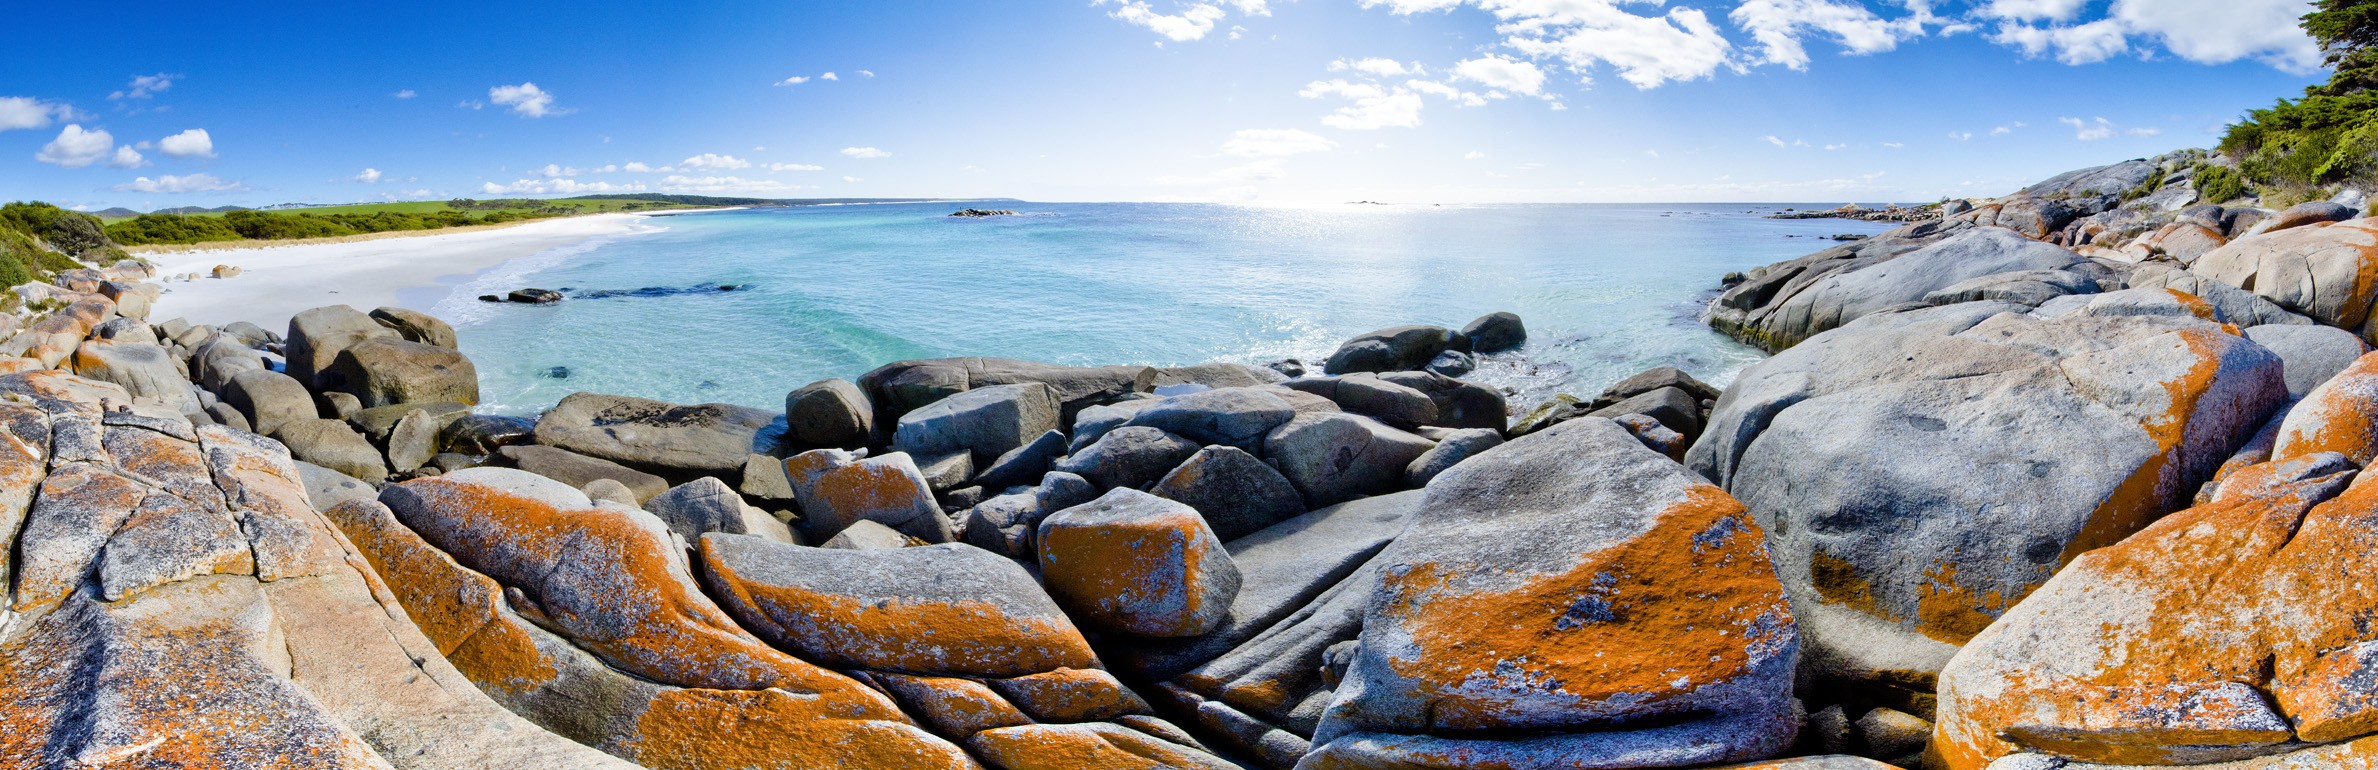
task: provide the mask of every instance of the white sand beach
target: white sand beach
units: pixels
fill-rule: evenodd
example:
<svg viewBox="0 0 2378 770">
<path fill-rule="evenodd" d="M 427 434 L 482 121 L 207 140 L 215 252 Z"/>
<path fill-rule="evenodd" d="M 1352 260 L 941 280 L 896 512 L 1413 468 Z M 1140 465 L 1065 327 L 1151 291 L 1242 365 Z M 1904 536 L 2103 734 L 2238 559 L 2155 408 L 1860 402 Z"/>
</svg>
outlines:
<svg viewBox="0 0 2378 770">
<path fill-rule="evenodd" d="M 648 215 L 611 213 L 539 221 L 498 229 L 350 242 L 258 247 L 152 254 L 147 257 L 159 264 L 161 276 L 208 275 L 215 265 L 237 266 L 243 273 L 228 279 L 169 280 L 162 284 L 166 292 L 151 313 L 153 319 L 183 318 L 195 323 L 220 324 L 243 320 L 277 331 L 299 310 L 340 303 L 365 311 L 386 305 L 425 310 L 448 293 L 438 289 L 462 284 L 473 275 L 511 260 L 596 237 L 632 233 Z"/>
</svg>

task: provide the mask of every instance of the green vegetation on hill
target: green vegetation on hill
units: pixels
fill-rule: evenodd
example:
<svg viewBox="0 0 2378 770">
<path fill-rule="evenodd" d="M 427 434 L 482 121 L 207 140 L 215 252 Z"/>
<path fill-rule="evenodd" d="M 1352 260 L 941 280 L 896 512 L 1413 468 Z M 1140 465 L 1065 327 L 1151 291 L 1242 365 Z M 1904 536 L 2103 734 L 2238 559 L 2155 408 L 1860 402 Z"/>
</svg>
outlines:
<svg viewBox="0 0 2378 770">
<path fill-rule="evenodd" d="M 81 256 L 86 261 L 110 262 L 124 254 L 108 239 L 96 217 L 37 202 L 13 202 L 0 206 L 0 268 L 0 287 L 12 287 L 40 279 L 53 272 L 84 267 L 70 253 Z"/>
<path fill-rule="evenodd" d="M 330 206 L 280 211 L 237 210 L 214 214 L 144 214 L 107 224 L 105 232 L 117 242 L 130 245 L 183 244 L 245 240 L 282 240 L 349 236 L 385 232 L 431 230 L 451 227 L 508 223 L 521 220 L 604 212 L 657 210 L 681 207 L 674 203 L 615 199 L 576 199 L 552 201 L 529 199 L 488 200 L 456 199 L 452 200 Z"/>
<path fill-rule="evenodd" d="M 2378 181 L 2378 0 L 2317 0 L 2314 11 L 2303 17 L 2303 27 L 2318 42 L 2333 73 L 2328 82 L 2308 87 L 2302 99 L 2282 99 L 2270 108 L 2249 111 L 2245 119 L 2228 128 L 2219 149 L 2234 162 L 2241 176 L 2239 193 L 2250 191 L 2278 200 L 2266 200 L 2266 205 L 2320 197 L 2323 191 L 2343 184 L 2367 188 Z M 2205 191 L 2206 201 L 2228 200 Z"/>
</svg>

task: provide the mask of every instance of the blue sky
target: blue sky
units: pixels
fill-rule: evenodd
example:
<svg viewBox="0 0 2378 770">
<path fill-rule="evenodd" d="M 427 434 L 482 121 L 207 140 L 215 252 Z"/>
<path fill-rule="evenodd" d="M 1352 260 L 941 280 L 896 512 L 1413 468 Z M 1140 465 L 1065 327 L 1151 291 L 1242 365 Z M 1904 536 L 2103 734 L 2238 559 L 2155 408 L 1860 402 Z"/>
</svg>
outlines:
<svg viewBox="0 0 2378 770">
<path fill-rule="evenodd" d="M 1036 200 L 1479 201 L 1905 201 L 1998 194 L 2062 170 L 2212 143 L 2223 123 L 2323 77 L 2294 19 L 2310 6 L 2294 0 L 1246 0 L 629 4 L 586 0 L 547 7 L 488 3 L 254 4 L 235 12 L 185 4 L 117 3 L 102 15 L 53 3 L 11 10 L 19 32 L 0 52 L 0 198 L 48 200 L 83 208 L 248 205 L 641 191 L 774 197 L 1001 196 Z"/>
</svg>

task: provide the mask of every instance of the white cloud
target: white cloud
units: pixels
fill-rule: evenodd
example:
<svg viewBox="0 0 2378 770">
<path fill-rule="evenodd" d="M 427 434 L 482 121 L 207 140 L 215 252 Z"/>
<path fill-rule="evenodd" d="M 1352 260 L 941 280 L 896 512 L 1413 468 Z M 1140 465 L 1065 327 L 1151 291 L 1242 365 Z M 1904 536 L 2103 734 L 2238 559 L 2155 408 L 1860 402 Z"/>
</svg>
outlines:
<svg viewBox="0 0 2378 770">
<path fill-rule="evenodd" d="M 857 74 L 864 78 L 871 78 L 876 76 L 871 70 L 862 69 L 857 71 Z"/>
<path fill-rule="evenodd" d="M 1525 95 L 1536 95 L 1540 93 L 1546 77 L 1545 73 L 1531 62 L 1490 54 L 1483 57 L 1458 62 L 1453 69 L 1454 77 L 1482 84 L 1488 87 Z"/>
<path fill-rule="evenodd" d="M 567 167 L 556 164 L 548 164 L 540 169 L 533 169 L 529 172 L 548 178 L 556 178 L 573 177 L 581 174 L 580 170 L 574 167 Z"/>
<path fill-rule="evenodd" d="M 849 183 L 855 183 L 864 181 L 861 178 L 853 176 L 845 176 L 841 177 L 842 181 Z"/>
<path fill-rule="evenodd" d="M 2153 127 L 2140 127 L 2136 128 L 2127 129 L 2125 133 L 2132 136 L 2147 137 L 2156 136 L 2162 134 L 2162 129 Z"/>
<path fill-rule="evenodd" d="M 375 168 L 367 167 L 353 178 L 354 181 L 367 184 L 375 184 L 381 181 L 383 177 L 383 172 Z"/>
<path fill-rule="evenodd" d="M 146 165 L 145 157 L 132 146 L 118 146 L 107 165 L 114 168 L 135 168 Z"/>
<path fill-rule="evenodd" d="M 1810 59 L 1799 39 L 1810 32 L 1832 36 L 1848 53 L 1862 55 L 1893 50 L 1901 40 L 1923 35 L 1922 15 L 1886 21 L 1861 4 L 1818 0 L 1749 0 L 1734 10 L 1728 18 L 1752 35 L 1762 49 L 1752 64 L 1779 64 L 1796 70 L 1805 69 Z"/>
<path fill-rule="evenodd" d="M 157 148 L 165 154 L 177 157 L 215 157 L 210 135 L 203 129 L 189 129 L 157 140 Z"/>
<path fill-rule="evenodd" d="M 1892 149 L 1900 149 L 1904 147 L 1904 143 L 1898 142 L 1884 142 L 1881 146 Z"/>
<path fill-rule="evenodd" d="M 630 162 L 623 165 L 622 170 L 631 173 L 665 173 L 675 171 L 674 167 L 666 165 L 654 167 L 641 162 Z"/>
<path fill-rule="evenodd" d="M 103 129 L 84 130 L 80 124 L 68 124 L 56 138 L 42 147 L 35 155 L 35 160 L 68 168 L 81 168 L 107 158 L 114 145 L 112 135 Z"/>
<path fill-rule="evenodd" d="M 1414 79 L 1406 81 L 1402 87 L 1418 93 L 1442 97 L 1455 102 L 1460 106 L 1467 107 L 1484 106 L 1488 100 L 1486 96 L 1472 92 L 1468 92 L 1439 82 Z M 1491 92 L 1499 99 L 1504 96 L 1501 92 Z"/>
<path fill-rule="evenodd" d="M 2021 121 L 2016 121 L 2009 125 L 2003 125 L 1992 128 L 1988 133 L 1992 136 L 2001 136 L 2010 134 L 2016 130 L 2026 127 L 2028 125 Z"/>
<path fill-rule="evenodd" d="M 825 168 L 817 165 L 794 163 L 769 163 L 767 169 L 774 172 L 797 171 L 795 172 L 821 171 Z"/>
<path fill-rule="evenodd" d="M 1761 139 L 1779 148 L 1783 148 L 1788 146 L 1786 142 L 1777 136 L 1771 135 L 1761 137 Z"/>
<path fill-rule="evenodd" d="M 143 176 L 137 178 L 131 182 L 115 185 L 113 189 L 122 192 L 135 192 L 157 194 L 239 191 L 248 189 L 245 185 L 220 179 L 203 173 L 184 176 L 162 175 L 155 179 Z"/>
<path fill-rule="evenodd" d="M 662 191 L 676 193 L 730 194 L 743 195 L 781 195 L 801 189 L 800 185 L 765 179 L 749 179 L 733 176 L 708 176 L 696 177 L 673 175 L 663 179 L 659 186 Z"/>
<path fill-rule="evenodd" d="M 799 85 L 812 80 L 807 76 L 799 76 L 798 75 L 788 77 L 778 82 L 774 85 L 781 86 Z"/>
<path fill-rule="evenodd" d="M 1835 151 L 1847 148 L 1849 146 L 1845 143 L 1824 144 L 1823 149 L 1827 151 Z"/>
<path fill-rule="evenodd" d="M 1474 150 L 1465 153 L 1462 157 L 1465 160 L 1476 160 L 1485 158 L 1486 156 L 1483 152 Z"/>
<path fill-rule="evenodd" d="M 2047 21 L 2066 21 L 2071 19 L 2087 5 L 2088 0 L 1991 0 L 1976 12 L 1979 16 L 2026 21 L 2042 20 Z"/>
<path fill-rule="evenodd" d="M 1472 2 L 1491 13 L 1500 21 L 1496 28 L 1508 48 L 1533 59 L 1552 59 L 1583 75 L 1601 64 L 1616 69 L 1622 79 L 1644 90 L 1669 82 L 1707 77 L 1726 64 L 1733 47 L 1698 8 L 1674 8 L 1661 15 L 1645 16 L 1624 11 L 1620 5 L 1640 3 L 1647 0 L 1361 0 L 1364 7 L 1386 7 L 1391 13 L 1406 14 L 1446 10 Z"/>
<path fill-rule="evenodd" d="M 110 100 L 138 99 L 150 99 L 157 93 L 168 90 L 182 76 L 160 73 L 153 75 L 135 76 L 126 89 L 113 92 L 108 96 Z"/>
<path fill-rule="evenodd" d="M 869 146 L 867 147 L 847 147 L 839 151 L 843 156 L 856 159 L 876 159 L 890 157 L 891 153 Z"/>
<path fill-rule="evenodd" d="M 640 192 L 646 189 L 642 182 L 633 182 L 618 184 L 607 182 L 582 182 L 572 179 L 561 178 L 557 179 L 521 179 L 509 184 L 485 183 L 481 184 L 481 193 L 489 195 L 524 194 L 538 195 L 557 194 L 585 194 L 623 192 Z"/>
<path fill-rule="evenodd" d="M 1948 138 L 1957 141 L 1967 141 L 1974 137 L 1974 133 L 1969 131 L 1967 132 L 1957 132 L 1953 131 L 1948 134 Z"/>
<path fill-rule="evenodd" d="M 1326 152 L 1335 147 L 1335 142 L 1324 137 L 1297 129 L 1248 129 L 1235 132 L 1232 138 L 1220 147 L 1223 154 L 1249 158 L 1284 157 L 1313 152 Z"/>
<path fill-rule="evenodd" d="M 606 165 L 589 169 L 588 173 L 601 174 L 616 173 L 622 169 L 616 164 L 606 164 Z"/>
<path fill-rule="evenodd" d="M 30 97 L 0 97 L 0 131 L 44 128 L 50 125 L 54 116 L 64 117 L 71 112 L 71 108 L 62 104 L 42 102 Z"/>
<path fill-rule="evenodd" d="M 1422 74 L 1426 71 L 1416 63 L 1408 66 L 1394 59 L 1379 57 L 1369 57 L 1360 59 L 1340 59 L 1332 61 L 1328 66 L 1329 71 L 1344 71 L 1349 69 L 1380 77 L 1391 77 L 1412 74 Z"/>
<path fill-rule="evenodd" d="M 1175 42 L 1188 42 L 1203 39 L 1227 13 L 1219 6 L 1208 3 L 1197 3 L 1188 5 L 1175 14 L 1158 13 L 1146 0 L 1112 0 L 1119 7 L 1110 13 L 1110 17 L 1148 29 Z M 1111 0 L 1095 0 L 1092 5 L 1103 5 Z"/>
<path fill-rule="evenodd" d="M 393 93 L 393 98 L 401 100 L 407 100 L 417 97 L 417 92 L 412 89 L 403 89 Z"/>
<path fill-rule="evenodd" d="M 688 169 L 712 169 L 727 170 L 747 168 L 751 165 L 749 161 L 734 156 L 711 153 L 705 153 L 682 160 L 678 166 Z"/>
<path fill-rule="evenodd" d="M 2156 45 L 2183 59 L 2211 65 L 2251 58 L 2292 73 L 2309 74 L 2321 65 L 2319 49 L 2301 29 L 2298 18 L 2310 8 L 2303 0 L 2114 0 L 2107 17 L 2083 23 L 2067 24 L 2085 4 L 2066 9 L 2071 0 L 1998 0 L 1985 14 L 2003 5 L 2012 6 L 1990 40 L 2019 49 L 2027 56 L 2051 55 L 2060 62 L 2075 65 L 2098 62 L 2129 51 Z M 2042 27 L 2024 22 L 2034 19 L 2056 22 Z"/>
<path fill-rule="evenodd" d="M 2098 117 L 2092 122 L 2073 117 L 2059 117 L 2058 122 L 2076 129 L 2076 139 L 2083 141 L 2091 141 L 2108 138 L 2115 133 L 2112 124 L 2106 118 Z"/>
<path fill-rule="evenodd" d="M 820 75 L 819 79 L 827 81 L 838 81 L 839 77 L 833 72 L 829 71 Z"/>
<path fill-rule="evenodd" d="M 507 85 L 492 87 L 489 91 L 489 101 L 495 104 L 509 106 L 515 113 L 526 117 L 539 118 L 551 115 L 567 114 L 570 110 L 554 107 L 555 95 L 538 87 L 532 82 L 525 82 L 517 86 Z"/>
</svg>

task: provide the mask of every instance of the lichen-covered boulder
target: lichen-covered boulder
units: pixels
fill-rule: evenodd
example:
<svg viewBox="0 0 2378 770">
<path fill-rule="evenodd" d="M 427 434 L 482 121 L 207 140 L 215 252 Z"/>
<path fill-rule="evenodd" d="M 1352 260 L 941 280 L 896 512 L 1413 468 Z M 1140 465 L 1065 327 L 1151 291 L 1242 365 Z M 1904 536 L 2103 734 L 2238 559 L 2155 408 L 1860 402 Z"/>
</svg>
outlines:
<svg viewBox="0 0 2378 770">
<path fill-rule="evenodd" d="M 774 645 L 831 667 L 894 671 L 923 676 L 961 676 L 1003 679 L 1067 668 L 1096 668 L 1097 658 L 1072 622 L 1018 563 L 971 546 L 951 544 L 884 550 L 830 550 L 775 543 L 746 536 L 711 534 L 700 538 L 701 577 L 730 613 Z"/>
<path fill-rule="evenodd" d="M 648 501 L 669 489 L 666 479 L 612 462 L 553 447 L 533 445 L 511 445 L 498 448 L 497 456 L 521 470 L 560 482 L 574 489 L 581 489 L 598 480 L 616 481 L 630 491 L 638 502 Z"/>
<path fill-rule="evenodd" d="M 288 446 L 292 455 L 306 462 L 335 470 L 361 480 L 376 482 L 388 476 L 389 470 L 383 454 L 359 433 L 342 421 L 322 418 L 292 419 L 275 428 L 272 437 Z"/>
<path fill-rule="evenodd" d="M 2329 760 L 2255 766 L 2300 767 L 2365 766 L 2308 745 L 2363 740 L 2378 732 L 2378 700 L 2372 699 L 2369 678 L 2378 665 L 2378 638 L 2365 619 L 2378 608 L 2378 589 L 2363 577 L 2373 566 L 2369 543 L 2378 532 L 2378 486 L 2349 484 L 2355 467 L 2339 454 L 2312 454 L 2255 467 L 2255 484 L 2226 484 L 2221 500 L 2166 517 L 2118 544 L 2082 555 L 1965 647 L 1943 673 L 1933 753 L 1946 770 L 1976 770 L 2017 751 L 2112 765 L 2189 765 L 2300 753 Z"/>
<path fill-rule="evenodd" d="M 2270 456 L 2272 460 L 2286 460 L 2324 452 L 2339 452 L 2357 465 L 2366 465 L 2378 458 L 2378 353 L 2360 355 L 2345 369 L 2313 388 L 2291 409 L 2279 428 Z"/>
<path fill-rule="evenodd" d="M 413 310 L 395 307 L 381 307 L 369 312 L 369 317 L 381 325 L 395 331 L 406 341 L 448 348 L 458 348 L 458 338 L 452 327 L 442 320 L 428 314 Z"/>
<path fill-rule="evenodd" d="M 2087 261 L 2076 254 L 2001 227 L 1957 227 L 1944 225 L 1909 229 L 1839 250 L 1840 256 L 1827 252 L 1764 269 L 1758 279 L 1728 291 L 1713 308 L 1712 319 L 1721 329 L 1774 351 L 1789 347 L 1816 334 L 1894 306 L 1925 302 L 1928 295 L 1974 278 L 2010 272 L 2065 269 Z"/>
<path fill-rule="evenodd" d="M 2037 317 L 2012 304 L 1979 302 L 1869 317 L 1814 338 L 1744 371 L 1717 404 L 1706 432 L 1687 454 L 1688 465 L 1732 492 L 1764 525 L 1807 643 L 1806 669 L 1816 690 L 1920 711 L 1931 678 L 1960 646 L 2074 557 L 2121 539 L 2168 512 L 2188 506 L 2199 486 L 2287 400 L 2279 358 L 2221 326 L 2191 316 Z"/>
<path fill-rule="evenodd" d="M 1361 637 L 1300 767 L 1526 768 L 1692 766 L 1769 757 L 1792 743 L 1800 716 L 1792 685 L 1799 644 L 1791 610 L 1769 559 L 1762 532 L 1741 504 L 1605 419 L 1580 418 L 1506 444 L 1442 474 L 1429 486 L 1407 530 L 1377 558 L 1376 592 L 1364 616 Z"/>
<path fill-rule="evenodd" d="M 804 533 L 810 542 L 823 542 L 858 520 L 873 521 L 933 544 L 954 540 L 953 527 L 936 502 L 925 478 L 908 454 L 896 452 L 861 459 L 843 450 L 821 449 L 802 453 L 786 460 L 784 466 L 800 508 Z"/>
<path fill-rule="evenodd" d="M 2378 220 L 2359 219 L 2332 224 L 2309 225 L 2243 237 L 2205 254 L 2189 265 L 2189 272 L 2255 293 L 2290 311 L 2306 315 L 2323 324 L 2353 331 L 2369 341 L 2378 330 L 2370 325 L 2372 302 L 2378 295 Z"/>
<path fill-rule="evenodd" d="M 581 392 L 570 395 L 538 419 L 534 434 L 536 442 L 654 472 L 737 478 L 746 459 L 753 452 L 770 448 L 763 433 L 778 417 L 759 409 L 722 404 L 680 405 L 648 399 Z"/>
<path fill-rule="evenodd" d="M 1117 488 L 1094 501 L 1053 513 L 1041 522 L 1037 530 L 1038 560 L 1047 589 L 1074 617 L 1098 630 L 1152 637 L 1178 637 L 1204 634 L 1221 621 L 1241 587 L 1240 572 L 1202 517 L 1188 506 L 1127 488 Z"/>
<path fill-rule="evenodd" d="M 177 413 L 199 412 L 200 405 L 183 373 L 166 350 L 157 344 L 101 339 L 84 341 L 76 351 L 72 361 L 74 372 L 79 376 L 115 384 L 122 387 L 133 396 L 155 400 Z"/>
</svg>

